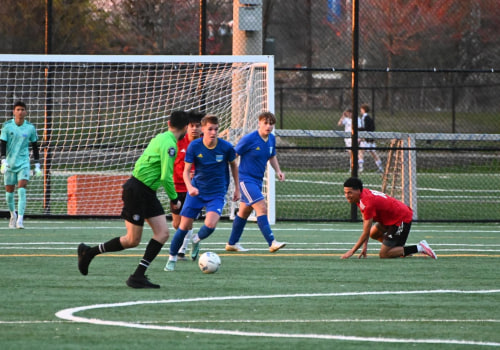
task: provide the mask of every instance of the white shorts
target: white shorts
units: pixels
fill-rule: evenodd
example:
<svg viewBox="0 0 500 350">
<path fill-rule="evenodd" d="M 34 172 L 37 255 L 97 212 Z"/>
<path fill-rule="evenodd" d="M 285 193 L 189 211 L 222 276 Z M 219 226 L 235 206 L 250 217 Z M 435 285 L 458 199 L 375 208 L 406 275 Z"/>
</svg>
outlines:
<svg viewBox="0 0 500 350">
<path fill-rule="evenodd" d="M 375 142 L 367 142 L 364 140 L 363 139 L 360 143 L 360 147 L 373 148 L 377 147 Z M 373 151 L 375 150 L 371 150 L 369 151 Z"/>
</svg>

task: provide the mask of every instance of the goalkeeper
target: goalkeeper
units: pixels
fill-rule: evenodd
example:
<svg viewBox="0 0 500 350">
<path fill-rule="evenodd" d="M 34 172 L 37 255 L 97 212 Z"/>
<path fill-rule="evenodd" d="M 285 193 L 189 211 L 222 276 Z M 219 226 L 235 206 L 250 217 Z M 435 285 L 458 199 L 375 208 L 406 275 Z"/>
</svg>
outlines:
<svg viewBox="0 0 500 350">
<path fill-rule="evenodd" d="M 41 174 L 39 159 L 39 152 L 37 132 L 35 126 L 26 120 L 27 110 L 26 105 L 23 101 L 19 101 L 14 104 L 13 110 L 14 118 L 5 122 L 2 127 L 0 139 L 1 172 L 4 176 L 4 182 L 6 193 L 6 200 L 10 216 L 9 227 L 14 228 L 23 229 L 24 225 L 23 221 L 27 202 L 26 188 L 30 178 L 30 161 L 29 144 L 31 143 L 35 164 L 34 177 Z M 18 209 L 16 214 L 14 192 L 17 183 L 18 203 Z"/>
<path fill-rule="evenodd" d="M 177 153 L 177 141 L 183 138 L 186 132 L 188 123 L 188 116 L 186 112 L 177 111 L 172 113 L 168 122 L 168 131 L 158 135 L 152 139 L 135 164 L 132 176 L 123 186 L 122 198 L 124 203 L 121 215 L 125 220 L 126 234 L 120 237 L 116 237 L 108 241 L 92 247 L 82 243 L 78 246 L 78 267 L 81 274 L 87 275 L 89 264 L 96 255 L 104 253 L 115 252 L 138 246 L 141 241 L 145 220 L 152 229 L 153 236 L 148 243 L 143 257 L 134 273 L 129 277 L 125 284 L 132 288 L 161 288 L 158 284 L 150 282 L 145 273 L 150 264 L 154 260 L 169 237 L 169 231 L 165 213 L 156 193 L 159 187 L 163 186 L 170 200 L 178 209 L 181 205 L 174 187 L 173 174 L 174 163 Z"/>
<path fill-rule="evenodd" d="M 348 202 L 358 206 L 363 216 L 363 230 L 361 235 L 355 244 L 349 251 L 342 255 L 341 259 L 346 259 L 352 256 L 358 249 L 362 247 L 361 252 L 357 258 L 367 258 L 367 248 L 369 237 L 382 243 L 379 253 L 379 258 L 395 258 L 408 256 L 413 254 L 420 253 L 427 255 L 434 259 L 438 258 L 424 239 L 416 245 L 405 246 L 409 234 L 412 222 L 413 212 L 411 208 L 396 199 L 389 196 L 384 193 L 364 188 L 361 180 L 357 178 L 351 177 L 344 182 L 344 194 Z"/>
</svg>

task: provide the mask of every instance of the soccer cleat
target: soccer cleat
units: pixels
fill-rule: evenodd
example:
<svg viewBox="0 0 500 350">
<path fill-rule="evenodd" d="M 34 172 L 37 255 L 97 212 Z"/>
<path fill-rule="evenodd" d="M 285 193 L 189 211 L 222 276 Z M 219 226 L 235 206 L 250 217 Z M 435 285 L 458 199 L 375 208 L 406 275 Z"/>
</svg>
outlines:
<svg viewBox="0 0 500 350">
<path fill-rule="evenodd" d="M 284 242 L 279 242 L 275 240 L 274 240 L 269 248 L 269 250 L 272 254 L 273 253 L 284 247 L 285 247 L 286 243 Z"/>
<path fill-rule="evenodd" d="M 245 252 L 249 251 L 249 249 L 247 249 L 242 246 L 238 243 L 237 243 L 233 245 L 228 244 L 230 243 L 226 243 L 225 250 L 228 251 Z"/>
<path fill-rule="evenodd" d="M 419 242 L 419 244 L 422 249 L 422 253 L 436 260 L 437 260 L 437 256 L 436 255 L 425 240 L 423 240 Z"/>
<path fill-rule="evenodd" d="M 137 289 L 155 289 L 160 288 L 160 285 L 150 282 L 147 276 L 138 276 L 130 275 L 127 281 L 126 282 L 127 286 Z"/>
<path fill-rule="evenodd" d="M 24 219 L 20 216 L 19 216 L 16 223 L 16 228 L 19 229 L 24 229 L 23 220 Z"/>
<path fill-rule="evenodd" d="M 165 267 L 164 266 L 164 271 L 171 272 L 171 271 L 175 271 L 175 269 L 176 261 L 170 260 L 168 260 L 168 261 Z"/>
<path fill-rule="evenodd" d="M 9 228 L 16 228 L 17 216 L 17 215 L 15 212 L 13 215 L 12 213 L 9 221 Z"/>
<path fill-rule="evenodd" d="M 191 252 L 191 257 L 192 261 L 195 261 L 197 258 L 199 253 L 200 247 L 200 241 L 196 242 L 198 243 L 192 243 Z"/>
<path fill-rule="evenodd" d="M 88 273 L 88 268 L 91 261 L 93 257 L 89 257 L 88 253 L 91 248 L 87 245 L 83 243 L 81 243 L 78 247 L 78 266 L 79 270 L 82 275 L 87 275 Z"/>
</svg>

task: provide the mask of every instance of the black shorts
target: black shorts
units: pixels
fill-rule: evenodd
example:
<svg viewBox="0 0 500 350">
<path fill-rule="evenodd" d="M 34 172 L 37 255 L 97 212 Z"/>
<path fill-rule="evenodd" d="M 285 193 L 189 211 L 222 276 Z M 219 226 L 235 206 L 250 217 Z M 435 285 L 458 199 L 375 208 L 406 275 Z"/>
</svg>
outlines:
<svg viewBox="0 0 500 350">
<path fill-rule="evenodd" d="M 389 226 L 387 231 L 384 235 L 382 243 L 386 246 L 390 247 L 403 246 L 405 245 L 411 228 L 411 222 L 408 223 L 402 222 L 400 226 L 392 225 L 394 226 Z"/>
<path fill-rule="evenodd" d="M 182 201 L 180 202 L 182 203 L 180 208 L 179 209 L 175 209 L 173 204 L 171 202 L 170 205 L 170 209 L 172 214 L 180 215 L 181 210 L 184 205 L 186 197 L 187 192 L 177 192 L 178 196 L 178 200 Z"/>
<path fill-rule="evenodd" d="M 123 184 L 122 199 L 124 203 L 121 215 L 121 217 L 127 221 L 139 226 L 144 226 L 145 219 L 165 214 L 164 210 L 155 192 L 133 176 Z"/>
</svg>

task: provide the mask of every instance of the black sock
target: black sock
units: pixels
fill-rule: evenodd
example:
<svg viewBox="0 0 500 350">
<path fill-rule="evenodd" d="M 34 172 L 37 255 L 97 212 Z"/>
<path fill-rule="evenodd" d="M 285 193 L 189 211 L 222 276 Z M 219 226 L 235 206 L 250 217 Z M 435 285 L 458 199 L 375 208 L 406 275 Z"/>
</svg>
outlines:
<svg viewBox="0 0 500 350">
<path fill-rule="evenodd" d="M 136 270 L 134 273 L 135 276 L 144 276 L 145 273 L 150 264 L 156 257 L 161 250 L 163 246 L 163 244 L 162 244 L 157 241 L 153 239 L 151 239 L 148 244 L 146 248 L 146 250 L 143 257 Z"/>
<path fill-rule="evenodd" d="M 119 251 L 124 250 L 124 249 L 120 242 L 120 237 L 116 237 L 104 243 L 102 243 L 90 249 L 88 254 L 92 256 L 96 256 L 96 255 L 108 252 L 115 252 Z"/>
<path fill-rule="evenodd" d="M 411 245 L 413 246 L 405 246 L 404 249 L 404 256 L 406 256 L 414 254 L 418 252 L 417 246 L 415 245 Z"/>
</svg>

